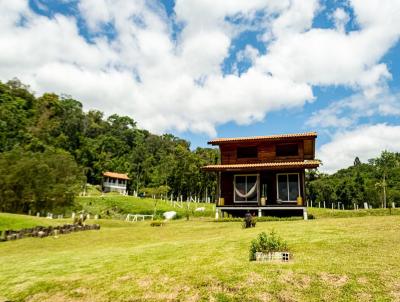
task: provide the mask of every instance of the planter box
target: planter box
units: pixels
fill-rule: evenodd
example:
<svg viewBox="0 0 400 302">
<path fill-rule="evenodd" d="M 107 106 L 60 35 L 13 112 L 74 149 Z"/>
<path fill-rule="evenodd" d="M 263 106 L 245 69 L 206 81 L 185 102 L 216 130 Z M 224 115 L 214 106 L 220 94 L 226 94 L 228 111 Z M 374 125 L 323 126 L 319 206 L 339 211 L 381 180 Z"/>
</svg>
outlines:
<svg viewBox="0 0 400 302">
<path fill-rule="evenodd" d="M 287 262 L 290 260 L 291 256 L 289 252 L 275 252 L 267 253 L 257 252 L 256 251 L 255 256 L 256 261 L 264 262 L 268 261 L 273 262 Z"/>
</svg>

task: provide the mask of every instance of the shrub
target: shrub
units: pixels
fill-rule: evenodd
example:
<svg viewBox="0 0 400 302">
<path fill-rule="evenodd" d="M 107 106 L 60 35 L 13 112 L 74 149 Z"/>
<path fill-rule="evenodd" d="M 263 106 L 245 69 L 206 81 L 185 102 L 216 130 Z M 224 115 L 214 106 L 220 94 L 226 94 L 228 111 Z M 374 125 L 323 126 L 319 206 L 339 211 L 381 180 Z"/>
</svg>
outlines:
<svg viewBox="0 0 400 302">
<path fill-rule="evenodd" d="M 150 226 L 154 227 L 158 227 L 166 225 L 165 224 L 165 223 L 164 221 L 156 220 L 154 222 L 153 220 L 150 224 Z"/>
<path fill-rule="evenodd" d="M 250 255 L 250 260 L 255 260 L 255 252 L 269 253 L 283 251 L 287 251 L 288 249 L 287 243 L 279 236 L 273 231 L 271 231 L 268 235 L 264 232 L 260 233 L 257 238 L 252 241 L 250 247 L 250 251 L 249 257 Z"/>
<path fill-rule="evenodd" d="M 222 218 L 212 220 L 215 222 L 242 222 L 244 221 L 243 218 L 236 218 L 232 217 L 230 218 Z"/>
<path fill-rule="evenodd" d="M 256 218 L 257 222 L 275 221 L 286 221 L 301 220 L 304 218 L 299 216 L 282 217 L 268 216 L 264 216 L 262 217 L 258 217 Z"/>
</svg>

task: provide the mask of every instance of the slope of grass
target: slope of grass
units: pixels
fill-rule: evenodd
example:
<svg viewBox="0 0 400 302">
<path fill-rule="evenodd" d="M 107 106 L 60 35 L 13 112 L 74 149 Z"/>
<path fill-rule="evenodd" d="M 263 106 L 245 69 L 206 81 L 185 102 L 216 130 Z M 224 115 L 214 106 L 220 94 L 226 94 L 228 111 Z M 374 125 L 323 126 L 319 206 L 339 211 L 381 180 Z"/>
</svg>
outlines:
<svg viewBox="0 0 400 302">
<path fill-rule="evenodd" d="M 389 208 L 385 209 L 380 208 L 374 209 L 370 209 L 348 210 L 343 210 L 316 208 L 308 208 L 308 213 L 313 215 L 316 218 L 345 218 L 354 217 L 377 216 L 381 216 L 400 215 L 400 208 L 392 209 Z"/>
<path fill-rule="evenodd" d="M 42 217 L 30 216 L 17 214 L 5 213 L 0 213 L 0 231 L 7 230 L 19 230 L 25 228 L 29 228 L 37 226 L 53 226 L 66 224 L 70 224 L 74 221 L 70 218 L 58 219 L 49 219 Z M 93 217 L 91 219 L 87 219 L 86 222 L 88 224 L 99 224 L 105 227 L 125 227 L 127 224 L 123 221 L 119 220 L 105 219 L 94 220 Z"/>
<path fill-rule="evenodd" d="M 177 205 L 175 206 L 168 201 L 156 200 L 148 198 L 137 198 L 130 196 L 117 196 L 108 195 L 101 197 L 77 197 L 77 201 L 78 207 L 85 210 L 90 213 L 94 214 L 98 214 L 103 217 L 120 218 L 125 217 L 127 213 L 136 214 L 153 214 L 156 208 L 156 215 L 160 216 L 167 211 L 176 211 L 178 218 L 182 218 L 189 212 L 190 216 L 203 217 L 210 217 L 214 215 L 214 205 L 207 203 L 194 203 L 192 202 L 188 204 L 183 202 L 181 208 Z M 206 208 L 204 212 L 199 212 L 195 211 L 196 208 L 200 208 L 202 207 Z"/>
<path fill-rule="evenodd" d="M 98 220 L 104 225 L 101 230 L 62 235 L 57 238 L 29 238 L 0 244 L 0 300 L 25 301 L 245 301 L 394 301 L 400 298 L 400 235 L 400 216 L 377 217 L 377 216 L 337 219 L 321 219 L 305 221 L 282 221 L 258 223 L 254 229 L 242 229 L 239 222 L 219 223 L 197 220 L 188 221 L 182 220 L 169 222 L 164 227 L 150 227 L 149 222 L 131 223 L 109 220 Z M 273 229 L 287 241 L 294 256 L 292 263 L 257 263 L 248 261 L 248 250 L 251 240 L 262 231 L 268 232 Z M 0 221 L 8 214 L 1 214 Z"/>
</svg>

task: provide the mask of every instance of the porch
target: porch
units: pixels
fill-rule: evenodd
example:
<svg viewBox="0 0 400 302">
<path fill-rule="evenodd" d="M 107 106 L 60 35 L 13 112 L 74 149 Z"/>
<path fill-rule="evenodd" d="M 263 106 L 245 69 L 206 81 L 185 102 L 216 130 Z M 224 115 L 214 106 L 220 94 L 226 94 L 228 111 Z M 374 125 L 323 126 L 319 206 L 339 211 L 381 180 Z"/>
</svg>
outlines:
<svg viewBox="0 0 400 302">
<path fill-rule="evenodd" d="M 263 206 L 255 205 L 217 205 L 215 211 L 215 219 L 223 218 L 227 215 L 232 215 L 238 217 L 244 217 L 245 213 L 249 212 L 253 216 L 261 217 L 264 216 L 278 216 L 282 217 L 289 216 L 303 216 L 304 220 L 308 219 L 307 206 L 291 205 L 267 205 Z"/>
<path fill-rule="evenodd" d="M 216 218 L 222 217 L 229 215 L 236 217 L 243 217 L 248 211 L 254 216 L 277 216 L 281 217 L 296 216 L 301 216 L 305 219 L 308 218 L 306 205 L 305 182 L 305 169 L 300 167 L 292 168 L 284 168 L 278 169 L 275 167 L 272 169 L 241 169 L 237 171 L 228 170 L 217 171 L 218 175 L 218 201 L 216 205 Z"/>
</svg>

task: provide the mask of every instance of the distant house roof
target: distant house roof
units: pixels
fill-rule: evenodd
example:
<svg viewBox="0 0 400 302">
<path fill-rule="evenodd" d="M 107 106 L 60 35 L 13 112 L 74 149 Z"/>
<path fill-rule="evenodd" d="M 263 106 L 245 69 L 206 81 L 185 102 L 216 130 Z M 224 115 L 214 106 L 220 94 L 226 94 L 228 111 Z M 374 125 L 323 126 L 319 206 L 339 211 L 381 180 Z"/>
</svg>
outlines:
<svg viewBox="0 0 400 302">
<path fill-rule="evenodd" d="M 254 170 L 260 169 L 261 170 L 272 169 L 276 170 L 280 169 L 295 168 L 304 168 L 308 169 L 312 168 L 316 168 L 320 165 L 320 161 L 316 160 L 308 160 L 306 161 L 296 161 L 274 162 L 257 163 L 239 164 L 213 165 L 209 165 L 202 167 L 203 170 L 208 171 L 230 171 L 243 170 L 247 169 Z"/>
<path fill-rule="evenodd" d="M 127 174 L 118 173 L 112 172 L 104 172 L 103 175 L 104 176 L 108 177 L 121 179 L 128 180 L 130 179 Z"/>
<path fill-rule="evenodd" d="M 215 145 L 217 145 L 225 143 L 232 143 L 247 142 L 268 141 L 283 139 L 295 139 L 312 138 L 316 138 L 318 133 L 314 132 L 306 132 L 306 133 L 284 134 L 275 135 L 263 136 L 243 137 L 231 138 L 219 138 L 209 141 L 208 144 Z"/>
</svg>

